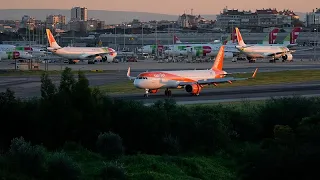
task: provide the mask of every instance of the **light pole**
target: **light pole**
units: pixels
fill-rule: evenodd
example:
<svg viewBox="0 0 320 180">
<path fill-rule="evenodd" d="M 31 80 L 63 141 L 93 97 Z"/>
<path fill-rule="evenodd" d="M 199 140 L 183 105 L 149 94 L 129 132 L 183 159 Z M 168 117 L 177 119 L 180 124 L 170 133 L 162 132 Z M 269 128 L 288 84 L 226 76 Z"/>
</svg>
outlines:
<svg viewBox="0 0 320 180">
<path fill-rule="evenodd" d="M 232 24 L 236 21 L 235 20 L 231 20 L 228 22 L 231 22 L 231 35 L 232 33 L 231 37 L 232 43 L 234 41 L 233 37 L 234 39 L 234 24 Z"/>
<path fill-rule="evenodd" d="M 126 23 L 123 23 L 124 27 L 124 36 L 123 34 L 124 41 L 124 45 L 123 50 L 125 50 L 126 43 L 125 40 L 126 40 L 125 35 L 126 31 L 125 33 L 126 29 Z"/>
<path fill-rule="evenodd" d="M 157 22 L 156 20 L 155 32 L 156 46 L 156 58 L 158 58 L 158 45 L 157 32 Z"/>
<path fill-rule="evenodd" d="M 143 28 L 144 24 L 142 23 L 141 22 L 142 32 L 141 30 L 142 40 L 142 49 L 144 45 L 144 31 L 143 33 L 144 29 L 144 26 Z M 143 52 L 142 51 L 142 53 L 143 53 Z"/>
</svg>

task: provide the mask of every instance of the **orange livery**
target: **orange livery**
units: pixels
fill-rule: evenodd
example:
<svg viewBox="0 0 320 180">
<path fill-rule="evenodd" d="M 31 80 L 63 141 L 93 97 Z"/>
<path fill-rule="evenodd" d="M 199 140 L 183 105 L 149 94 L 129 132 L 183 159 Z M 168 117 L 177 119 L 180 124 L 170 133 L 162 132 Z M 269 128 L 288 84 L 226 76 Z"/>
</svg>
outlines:
<svg viewBox="0 0 320 180">
<path fill-rule="evenodd" d="M 193 95 L 199 95 L 203 87 L 211 84 L 215 86 L 220 83 L 232 83 L 232 81 L 246 80 L 250 78 L 240 78 L 228 77 L 229 74 L 223 70 L 224 52 L 224 46 L 221 46 L 217 56 L 213 65 L 210 69 L 204 70 L 191 70 L 169 71 L 159 71 L 145 72 L 141 73 L 136 77 L 130 76 L 130 66 L 128 69 L 127 76 L 130 80 L 134 80 L 134 86 L 141 89 L 145 89 L 145 96 L 148 96 L 149 93 L 157 93 L 159 89 L 164 88 L 166 96 L 171 96 L 171 91 L 168 89 L 179 88 L 183 88 L 189 93 Z M 252 77 L 253 79 L 258 69 L 256 69 Z"/>
</svg>

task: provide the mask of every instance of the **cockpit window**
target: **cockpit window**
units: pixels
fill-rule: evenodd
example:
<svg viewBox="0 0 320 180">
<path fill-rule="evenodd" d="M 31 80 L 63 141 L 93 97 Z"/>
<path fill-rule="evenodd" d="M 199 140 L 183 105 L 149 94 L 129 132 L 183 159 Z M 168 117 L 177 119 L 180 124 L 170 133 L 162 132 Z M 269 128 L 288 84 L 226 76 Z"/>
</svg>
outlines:
<svg viewBox="0 0 320 180">
<path fill-rule="evenodd" d="M 149 79 L 146 77 L 139 77 L 136 79 Z"/>
</svg>

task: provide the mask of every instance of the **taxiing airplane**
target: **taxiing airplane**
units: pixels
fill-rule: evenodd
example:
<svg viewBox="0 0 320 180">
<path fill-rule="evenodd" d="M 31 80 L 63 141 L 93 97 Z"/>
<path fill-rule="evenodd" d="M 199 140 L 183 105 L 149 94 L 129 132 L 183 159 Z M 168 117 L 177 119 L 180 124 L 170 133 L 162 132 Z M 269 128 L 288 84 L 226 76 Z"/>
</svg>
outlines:
<svg viewBox="0 0 320 180">
<path fill-rule="evenodd" d="M 70 60 L 68 61 L 79 60 L 89 60 L 87 59 L 93 60 L 100 59 L 104 59 L 108 62 L 112 62 L 115 57 L 117 56 L 117 52 L 114 49 L 106 47 L 60 47 L 57 43 L 50 30 L 46 28 L 47 37 L 50 45 L 47 49 L 51 52 L 56 55 L 65 58 Z"/>
<path fill-rule="evenodd" d="M 240 52 L 241 53 L 246 55 L 250 63 L 255 61 L 257 58 L 261 58 L 272 57 L 272 61 L 271 59 L 270 62 L 275 62 L 277 58 L 282 58 L 283 61 L 292 61 L 293 57 L 291 53 L 295 51 L 293 51 L 288 49 L 288 47 L 279 45 L 281 46 L 263 45 L 265 46 L 257 45 L 246 45 L 238 28 L 236 26 L 236 31 L 238 44 L 236 47 Z"/>
<path fill-rule="evenodd" d="M 192 70 L 170 71 L 153 71 L 140 73 L 137 77 L 130 76 L 130 66 L 128 69 L 127 76 L 130 80 L 134 80 L 134 86 L 141 89 L 145 89 L 145 97 L 148 97 L 149 93 L 156 94 L 160 88 L 165 88 L 165 96 L 171 96 L 172 94 L 170 88 L 184 88 L 186 92 L 190 93 L 192 95 L 198 95 L 204 86 L 211 85 L 217 86 L 217 84 L 222 83 L 231 83 L 234 81 L 246 80 L 250 78 L 245 78 L 225 77 L 232 74 L 229 74 L 223 70 L 224 54 L 224 46 L 221 46 L 218 54 L 211 69 L 205 70 Z M 253 74 L 251 79 L 255 77 L 258 69 L 256 69 Z"/>
</svg>

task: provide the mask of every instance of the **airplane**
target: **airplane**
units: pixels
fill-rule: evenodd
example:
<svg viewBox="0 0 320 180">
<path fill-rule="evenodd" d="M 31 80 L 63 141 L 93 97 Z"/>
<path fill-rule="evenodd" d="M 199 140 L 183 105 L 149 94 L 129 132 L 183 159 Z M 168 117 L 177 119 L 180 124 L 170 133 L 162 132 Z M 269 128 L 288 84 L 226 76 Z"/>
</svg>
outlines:
<svg viewBox="0 0 320 180">
<path fill-rule="evenodd" d="M 31 59 L 33 56 L 29 53 L 25 51 L 0 51 L 0 61 L 3 60 L 18 59 Z"/>
<path fill-rule="evenodd" d="M 236 26 L 236 31 L 238 44 L 239 45 L 235 46 L 240 52 L 241 53 L 246 55 L 250 63 L 255 62 L 256 58 L 261 58 L 272 57 L 272 61 L 271 59 L 270 62 L 275 62 L 277 58 L 282 58 L 283 61 L 292 61 L 293 57 L 292 52 L 295 52 L 293 51 L 288 49 L 288 47 L 280 45 L 276 46 L 267 45 L 263 46 L 255 45 L 246 45 L 238 28 Z"/>
<path fill-rule="evenodd" d="M 178 56 L 186 56 L 190 54 L 193 57 L 216 56 L 218 52 L 220 47 L 223 44 L 219 43 L 208 43 L 204 44 L 178 44 L 170 46 L 166 51 L 165 49 L 165 54 L 169 55 Z M 227 39 L 224 43 L 226 45 L 225 48 L 225 55 L 224 53 L 225 58 L 232 58 L 237 55 L 239 54 L 239 50 L 235 48 L 235 43 L 236 39 L 235 30 Z M 276 28 L 269 33 L 268 34 L 261 43 L 263 45 L 271 43 L 275 43 L 274 42 L 277 36 L 278 30 L 280 29 Z"/>
<path fill-rule="evenodd" d="M 84 60 L 89 59 L 94 60 L 102 58 L 108 62 L 112 62 L 115 57 L 117 56 L 117 52 L 114 49 L 106 47 L 60 47 L 53 36 L 50 30 L 51 29 L 46 29 L 47 36 L 49 43 L 50 47 L 47 48 L 49 51 L 58 56 L 69 59 L 70 62 L 74 60 L 75 59 L 80 60 Z"/>
<path fill-rule="evenodd" d="M 255 78 L 258 68 L 256 68 L 251 78 L 245 78 L 225 77 L 230 74 L 223 70 L 224 54 L 224 47 L 226 46 L 221 46 L 218 54 L 215 60 L 213 65 L 210 69 L 206 70 L 191 70 L 169 71 L 157 71 L 145 72 L 141 73 L 136 77 L 130 76 L 130 67 L 128 68 L 127 75 L 128 80 L 134 80 L 134 86 L 141 89 L 145 89 L 144 97 L 148 97 L 149 93 L 153 94 L 158 92 L 158 89 L 165 88 L 165 96 L 171 96 L 172 94 L 170 88 L 184 88 L 186 92 L 190 93 L 192 95 L 198 96 L 203 87 L 209 85 L 213 85 L 217 86 L 217 84 L 222 83 L 230 83 L 230 84 L 234 81 L 249 80 L 247 79 Z"/>
<path fill-rule="evenodd" d="M 38 57 L 42 56 L 46 54 L 46 51 L 44 49 L 31 47 L 27 46 L 18 46 L 7 44 L 0 44 L 0 51 L 11 52 L 18 51 L 20 52 L 25 51 L 32 55 L 34 57 Z M 26 54 L 24 53 L 23 53 L 21 54 Z"/>
</svg>

